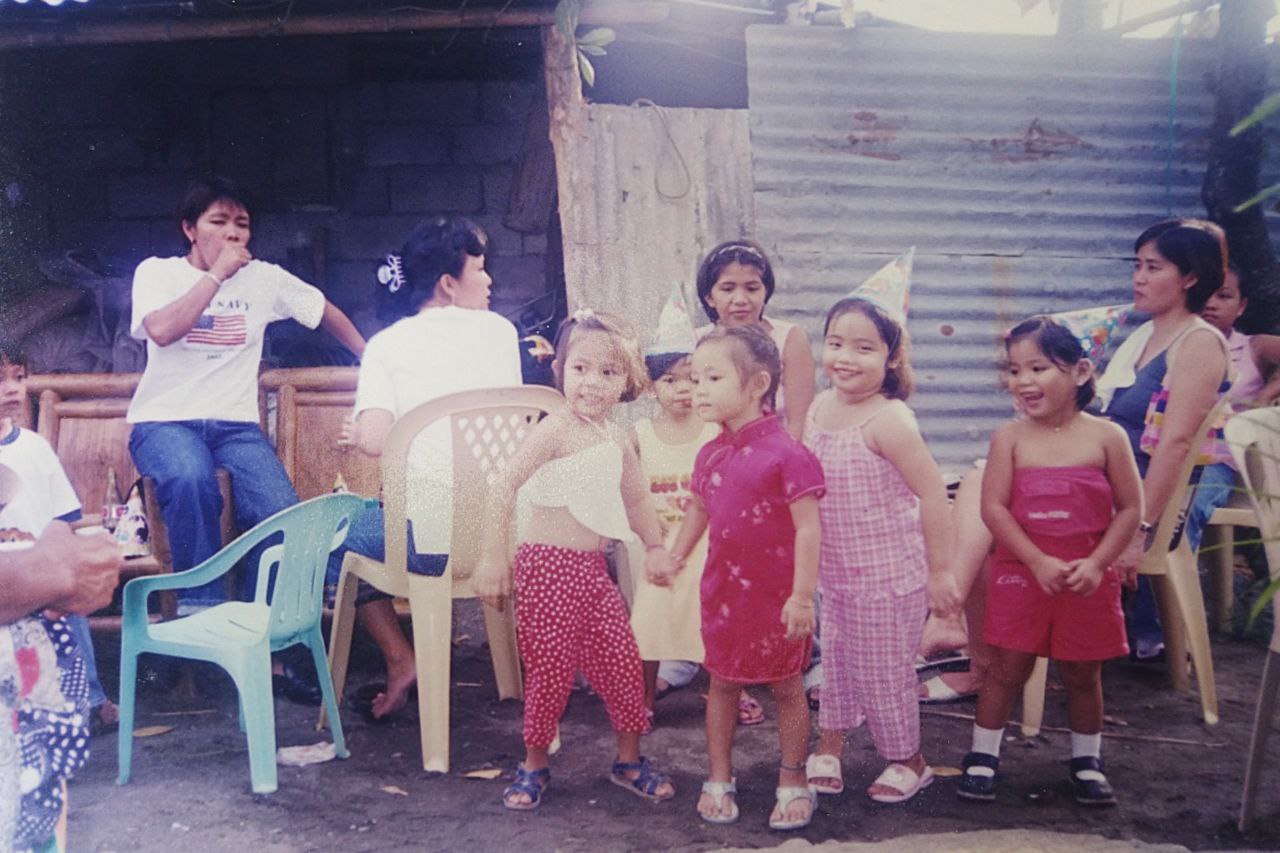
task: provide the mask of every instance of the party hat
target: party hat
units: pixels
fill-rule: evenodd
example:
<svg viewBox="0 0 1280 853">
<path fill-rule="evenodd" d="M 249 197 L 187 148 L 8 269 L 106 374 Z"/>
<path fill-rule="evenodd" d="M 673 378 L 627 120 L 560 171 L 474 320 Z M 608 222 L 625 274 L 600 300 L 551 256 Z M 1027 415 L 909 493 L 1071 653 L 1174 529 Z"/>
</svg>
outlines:
<svg viewBox="0 0 1280 853">
<path fill-rule="evenodd" d="M 871 302 L 884 310 L 899 323 L 905 322 L 907 312 L 914 254 L 914 246 L 885 265 L 850 292 L 849 296 Z"/>
<path fill-rule="evenodd" d="M 673 285 L 671 293 L 661 311 L 655 336 L 645 351 L 645 356 L 652 356 L 670 354 L 692 354 L 697 342 L 695 333 L 681 286 L 677 283 Z"/>
<path fill-rule="evenodd" d="M 1108 351 L 1108 347 L 1124 330 L 1126 318 L 1135 310 L 1131 304 L 1122 304 L 1063 312 L 1047 315 L 1052 319 L 1067 328 L 1077 336 L 1087 357 L 1097 364 Z"/>
</svg>

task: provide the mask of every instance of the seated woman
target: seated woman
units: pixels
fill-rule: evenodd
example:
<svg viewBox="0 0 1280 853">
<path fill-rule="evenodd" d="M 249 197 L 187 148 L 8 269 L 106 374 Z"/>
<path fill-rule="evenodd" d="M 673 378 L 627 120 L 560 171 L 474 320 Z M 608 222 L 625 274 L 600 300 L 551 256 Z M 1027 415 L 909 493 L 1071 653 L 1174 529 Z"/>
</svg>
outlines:
<svg viewBox="0 0 1280 853">
<path fill-rule="evenodd" d="M 1223 335 L 1197 315 L 1223 285 L 1227 259 L 1226 237 L 1217 225 L 1197 219 L 1165 220 L 1146 229 L 1135 241 L 1134 308 L 1152 316 L 1122 344 L 1098 383 L 1098 395 L 1103 401 L 1105 415 L 1126 430 L 1143 478 L 1144 522 L 1119 564 L 1135 570 L 1153 525 L 1180 484 L 1176 480 L 1185 455 L 1197 449 L 1197 430 L 1226 387 L 1230 367 Z M 969 598 L 971 658 L 981 635 L 972 620 L 984 612 L 983 583 L 973 583 L 986 557 L 981 544 L 991 538 L 977 515 L 980 474 L 970 473 L 954 507 L 958 540 L 969 544 L 957 547 L 955 572 L 963 594 L 967 580 L 973 593 Z M 1130 604 L 1129 637 L 1135 659 L 1156 660 L 1163 652 L 1162 634 L 1150 583 L 1141 577 Z M 947 700 L 976 693 L 984 673 L 981 663 L 972 665 L 969 673 L 942 674 L 921 686 L 922 701 Z M 1167 390 L 1166 406 L 1156 447 L 1150 452 L 1142 447 L 1148 404 L 1161 389 Z"/>
<path fill-rule="evenodd" d="M 463 217 L 438 217 L 421 222 L 409 237 L 399 255 L 390 256 L 379 277 L 386 288 L 380 313 L 397 313 L 403 318 L 370 338 L 359 373 L 353 425 L 344 439 L 372 457 L 381 455 L 388 434 L 398 418 L 419 405 L 455 392 L 523 384 L 517 330 L 508 320 L 488 310 L 492 281 L 484 266 L 489 241 L 482 229 Z M 415 495 L 409 505 L 415 547 L 410 569 L 434 575 L 444 571 L 452 522 L 452 452 L 446 423 L 425 432 L 415 445 L 408 476 Z M 372 697 L 370 716 L 380 719 L 404 706 L 416 679 L 414 654 L 400 627 L 390 599 L 363 585 L 357 597 L 357 616 L 383 653 L 387 668 L 387 684 Z M 379 508 L 358 517 L 344 544 L 330 558 L 328 582 L 336 585 L 347 549 L 378 560 L 384 559 L 384 517 Z M 415 512 L 414 506 L 430 507 L 431 513 Z"/>
<path fill-rule="evenodd" d="M 258 371 L 267 324 L 291 318 L 310 328 L 322 326 L 357 356 L 363 351 L 365 341 L 346 316 L 317 289 L 278 266 L 254 259 L 249 250 L 252 211 L 243 190 L 223 178 L 210 178 L 193 182 L 180 205 L 180 225 L 190 249 L 184 256 L 147 258 L 135 270 L 132 292 L 132 335 L 147 342 L 147 364 L 126 416 L 133 427 L 128 448 L 139 474 L 151 477 L 166 526 L 174 570 L 190 569 L 218 551 L 222 544 L 219 521 L 223 503 L 214 474 L 218 467 L 229 471 L 237 525 L 246 529 L 298 501 L 297 494 L 258 421 Z M 222 579 L 178 593 L 180 614 L 226 600 Z M 286 673 L 285 692 L 293 699 L 319 704 L 319 692 Z"/>
</svg>

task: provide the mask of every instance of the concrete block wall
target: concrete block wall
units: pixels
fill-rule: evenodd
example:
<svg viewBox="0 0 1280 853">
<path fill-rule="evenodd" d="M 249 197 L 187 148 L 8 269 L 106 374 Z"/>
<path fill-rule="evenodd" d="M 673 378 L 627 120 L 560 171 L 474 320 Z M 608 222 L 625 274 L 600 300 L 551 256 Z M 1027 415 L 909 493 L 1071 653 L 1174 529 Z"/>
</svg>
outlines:
<svg viewBox="0 0 1280 853">
<path fill-rule="evenodd" d="M 373 314 L 374 271 L 381 257 L 398 246 L 420 218 L 438 212 L 461 213 L 477 220 L 491 234 L 494 309 L 508 311 L 546 292 L 546 233 L 520 234 L 501 225 L 529 108 L 543 97 L 537 81 L 401 79 L 382 71 L 380 81 L 358 80 L 348 42 L 338 39 L 298 39 L 269 42 L 213 42 L 174 46 L 79 48 L 30 54 L 32 80 L 46 87 L 48 108 L 39 119 L 50 144 L 42 155 L 41 173 L 47 180 L 53 251 L 86 248 L 96 251 L 115 273 L 127 276 L 142 258 L 185 251 L 174 212 L 190 177 L 211 171 L 233 177 L 258 198 L 251 248 L 256 256 L 283 265 L 320 287 L 369 334 L 380 326 Z"/>
</svg>

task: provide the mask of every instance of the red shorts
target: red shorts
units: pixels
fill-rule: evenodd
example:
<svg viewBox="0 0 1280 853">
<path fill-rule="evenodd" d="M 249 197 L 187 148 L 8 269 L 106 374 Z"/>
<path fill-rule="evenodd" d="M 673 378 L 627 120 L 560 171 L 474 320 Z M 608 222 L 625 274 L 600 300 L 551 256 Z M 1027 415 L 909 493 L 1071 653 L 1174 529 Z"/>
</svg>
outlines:
<svg viewBox="0 0 1280 853">
<path fill-rule="evenodd" d="M 996 647 L 1067 661 L 1095 661 L 1125 656 L 1129 652 L 1121 603 L 1121 584 L 1119 574 L 1113 569 L 1107 570 L 1099 587 L 1088 597 L 1068 591 L 1050 595 L 1042 590 L 1030 570 L 1018 562 L 992 559 L 989 564 L 984 639 Z"/>
</svg>

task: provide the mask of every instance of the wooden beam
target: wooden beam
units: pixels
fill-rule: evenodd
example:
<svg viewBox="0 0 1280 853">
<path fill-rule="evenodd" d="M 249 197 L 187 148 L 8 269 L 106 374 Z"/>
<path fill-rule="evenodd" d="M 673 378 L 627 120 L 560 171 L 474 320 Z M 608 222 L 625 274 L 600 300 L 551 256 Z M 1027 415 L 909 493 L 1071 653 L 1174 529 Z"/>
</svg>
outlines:
<svg viewBox="0 0 1280 853">
<path fill-rule="evenodd" d="M 215 20 L 181 19 L 161 21 L 78 23 L 70 20 L 65 26 L 0 27 L 0 50 L 80 45 L 167 42 L 239 38 L 341 35 L 503 27 L 544 27 L 556 23 L 553 9 L 511 9 L 501 12 L 489 10 L 466 10 L 458 12 L 403 9 L 390 11 L 321 15 L 300 15 L 281 20 L 275 17 L 259 16 Z M 581 25 L 603 26 L 661 22 L 670 12 L 666 3 L 649 0 L 608 0 L 584 4 L 580 17 Z"/>
</svg>

